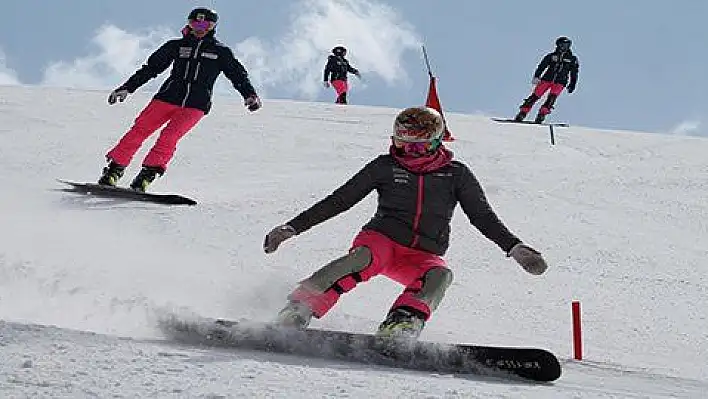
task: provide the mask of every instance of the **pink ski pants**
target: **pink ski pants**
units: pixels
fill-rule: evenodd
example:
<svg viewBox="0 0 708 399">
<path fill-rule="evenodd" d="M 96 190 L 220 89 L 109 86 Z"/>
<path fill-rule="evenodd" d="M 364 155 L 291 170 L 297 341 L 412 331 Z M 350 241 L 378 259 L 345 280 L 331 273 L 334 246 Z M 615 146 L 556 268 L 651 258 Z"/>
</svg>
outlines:
<svg viewBox="0 0 708 399">
<path fill-rule="evenodd" d="M 109 159 L 123 166 L 128 166 L 134 155 L 139 149 L 147 138 L 166 123 L 154 145 L 144 158 L 142 165 L 147 166 L 159 167 L 166 171 L 167 165 L 174 155 L 179 140 L 196 125 L 204 115 L 203 111 L 193 108 L 186 108 L 158 100 L 153 99 L 141 112 L 130 129 L 106 155 Z"/>
<path fill-rule="evenodd" d="M 531 109 L 536 100 L 544 96 L 546 92 L 550 90 L 549 98 L 552 94 L 552 96 L 557 97 L 561 94 L 565 87 L 561 84 L 543 80 L 538 83 L 534 89 L 533 93 L 535 96 L 535 100 L 531 103 L 525 106 L 521 106 L 521 110 L 528 113 Z M 541 108 L 540 111 L 541 114 L 546 115 L 550 113 L 551 111 L 550 107 L 544 104 Z M 552 106 L 552 103 L 556 101 L 554 100 L 550 102 Z"/>
<path fill-rule="evenodd" d="M 348 91 L 348 82 L 344 80 L 335 80 L 331 82 L 331 83 L 338 97 L 339 96 Z"/>
<path fill-rule="evenodd" d="M 395 301 L 392 307 L 406 306 L 417 310 L 426 315 L 426 319 L 430 317 L 431 312 L 430 305 L 414 296 L 421 289 L 424 275 L 433 268 L 446 268 L 446 263 L 442 258 L 434 254 L 411 248 L 398 244 L 381 233 L 366 230 L 359 233 L 355 238 L 352 245 L 352 249 L 363 246 L 368 247 L 372 255 L 372 260 L 368 267 L 359 272 L 357 277 L 350 275 L 344 277 L 337 281 L 336 285 L 341 292 L 345 293 L 351 290 L 360 282 L 364 282 L 378 275 L 383 275 L 405 286 L 405 290 Z M 297 301 L 307 304 L 313 312 L 315 317 L 320 318 L 335 305 L 341 294 L 334 288 L 328 289 L 324 292 L 316 292 L 309 290 L 301 284 L 289 297 L 292 301 Z"/>
</svg>

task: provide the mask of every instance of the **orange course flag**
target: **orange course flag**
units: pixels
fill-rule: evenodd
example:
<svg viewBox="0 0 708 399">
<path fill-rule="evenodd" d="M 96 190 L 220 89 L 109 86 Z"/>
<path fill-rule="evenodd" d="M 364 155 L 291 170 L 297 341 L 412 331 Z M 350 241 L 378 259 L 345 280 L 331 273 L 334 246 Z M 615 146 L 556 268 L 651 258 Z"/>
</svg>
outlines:
<svg viewBox="0 0 708 399">
<path fill-rule="evenodd" d="M 443 121 L 445 121 L 445 130 L 443 138 L 443 141 L 453 141 L 455 140 L 448 129 L 440 102 L 436 87 L 436 78 L 431 75 L 427 99 L 426 100 L 426 106 L 434 109 L 438 111 L 443 117 Z"/>
</svg>

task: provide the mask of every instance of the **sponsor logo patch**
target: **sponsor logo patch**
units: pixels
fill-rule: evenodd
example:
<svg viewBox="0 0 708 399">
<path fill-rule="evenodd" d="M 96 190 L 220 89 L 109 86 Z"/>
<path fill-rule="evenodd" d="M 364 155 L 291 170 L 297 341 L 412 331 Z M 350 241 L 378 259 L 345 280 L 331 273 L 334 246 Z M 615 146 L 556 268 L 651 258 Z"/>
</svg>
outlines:
<svg viewBox="0 0 708 399">
<path fill-rule="evenodd" d="M 192 47 L 180 47 L 179 50 L 179 57 L 182 58 L 189 58 L 191 55 L 192 51 Z"/>
</svg>

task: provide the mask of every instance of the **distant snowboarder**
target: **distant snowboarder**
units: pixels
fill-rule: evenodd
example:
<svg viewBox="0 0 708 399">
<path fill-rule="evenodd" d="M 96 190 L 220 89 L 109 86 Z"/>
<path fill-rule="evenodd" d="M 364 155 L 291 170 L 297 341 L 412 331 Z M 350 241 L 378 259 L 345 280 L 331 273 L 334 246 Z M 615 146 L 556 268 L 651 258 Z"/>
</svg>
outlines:
<svg viewBox="0 0 708 399">
<path fill-rule="evenodd" d="M 444 120 L 435 109 L 424 107 L 413 107 L 402 110 L 395 118 L 392 142 L 388 153 L 377 157 L 331 194 L 283 225 L 277 226 L 265 236 L 264 252 L 273 253 L 282 242 L 346 211 L 376 190 L 378 194 L 378 205 L 375 214 L 354 239 L 348 254 L 327 264 L 302 282 L 288 297 L 289 303 L 279 314 L 277 321 L 283 325 L 304 328 L 310 323 L 312 317 L 321 318 L 334 306 L 342 294 L 350 291 L 358 284 L 378 275 L 384 275 L 406 286 L 379 327 L 377 335 L 384 337 L 398 337 L 417 338 L 428 320 L 440 303 L 454 276 L 443 258 L 449 244 L 450 223 L 458 201 L 473 225 L 530 273 L 536 275 L 543 274 L 548 267 L 540 253 L 525 244 L 505 227 L 488 203 L 481 185 L 467 166 L 453 159 L 453 154 L 443 146 Z"/>
<path fill-rule="evenodd" d="M 123 84 L 110 94 L 107 102 L 111 105 L 125 100 L 128 95 L 172 65 L 171 73 L 150 102 L 142 111 L 131 128 L 106 155 L 109 164 L 104 168 L 98 184 L 115 186 L 135 154 L 147 138 L 166 123 L 154 145 L 143 160 L 142 169 L 129 186 L 135 190 L 144 191 L 157 176 L 164 173 L 175 152 L 178 141 L 199 122 L 201 118 L 209 112 L 212 105 L 211 97 L 215 80 L 223 72 L 244 99 L 246 108 L 252 112 L 261 108 L 261 102 L 249 79 L 246 69 L 234 56 L 232 50 L 215 38 L 215 29 L 218 19 L 217 13 L 207 8 L 195 8 L 188 14 L 188 23 L 182 30 L 182 38 L 169 40 L 153 53 L 144 65 Z"/>
<path fill-rule="evenodd" d="M 542 105 L 535 119 L 535 123 L 542 123 L 548 114 L 550 114 L 558 97 L 566 86 L 568 93 L 573 93 L 576 87 L 579 69 L 579 64 L 578 59 L 572 52 L 570 48 L 572 43 L 570 39 L 564 36 L 558 38 L 555 42 L 556 47 L 554 51 L 546 55 L 537 66 L 531 83 L 535 86 L 531 95 L 523 101 L 519 112 L 514 119 L 517 121 L 523 121 L 535 103 L 548 91 L 550 92 L 546 100 Z"/>
<path fill-rule="evenodd" d="M 347 104 L 347 93 L 349 89 L 348 82 L 348 74 L 351 73 L 360 78 L 360 74 L 358 70 L 350 65 L 349 61 L 345 57 L 348 51 L 342 46 L 338 46 L 332 49 L 332 53 L 328 58 L 324 71 L 324 85 L 326 88 L 330 87 L 330 82 L 336 93 L 337 97 L 335 103 L 340 104 Z"/>
</svg>

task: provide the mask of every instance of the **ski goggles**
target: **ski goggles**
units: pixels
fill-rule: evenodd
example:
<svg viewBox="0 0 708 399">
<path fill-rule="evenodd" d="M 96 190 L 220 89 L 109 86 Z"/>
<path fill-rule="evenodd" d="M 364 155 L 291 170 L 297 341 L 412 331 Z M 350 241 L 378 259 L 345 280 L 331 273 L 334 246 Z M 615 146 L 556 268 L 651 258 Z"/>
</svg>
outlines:
<svg viewBox="0 0 708 399">
<path fill-rule="evenodd" d="M 198 32 L 206 32 L 210 31 L 214 28 L 216 24 L 214 22 L 203 19 L 196 19 L 194 20 L 189 20 L 188 24 L 191 29 Z"/>
<path fill-rule="evenodd" d="M 440 146 L 440 139 L 434 139 L 430 140 L 426 139 L 418 139 L 396 136 L 391 136 L 393 145 L 397 148 L 408 154 L 426 154 L 434 151 Z"/>
</svg>

